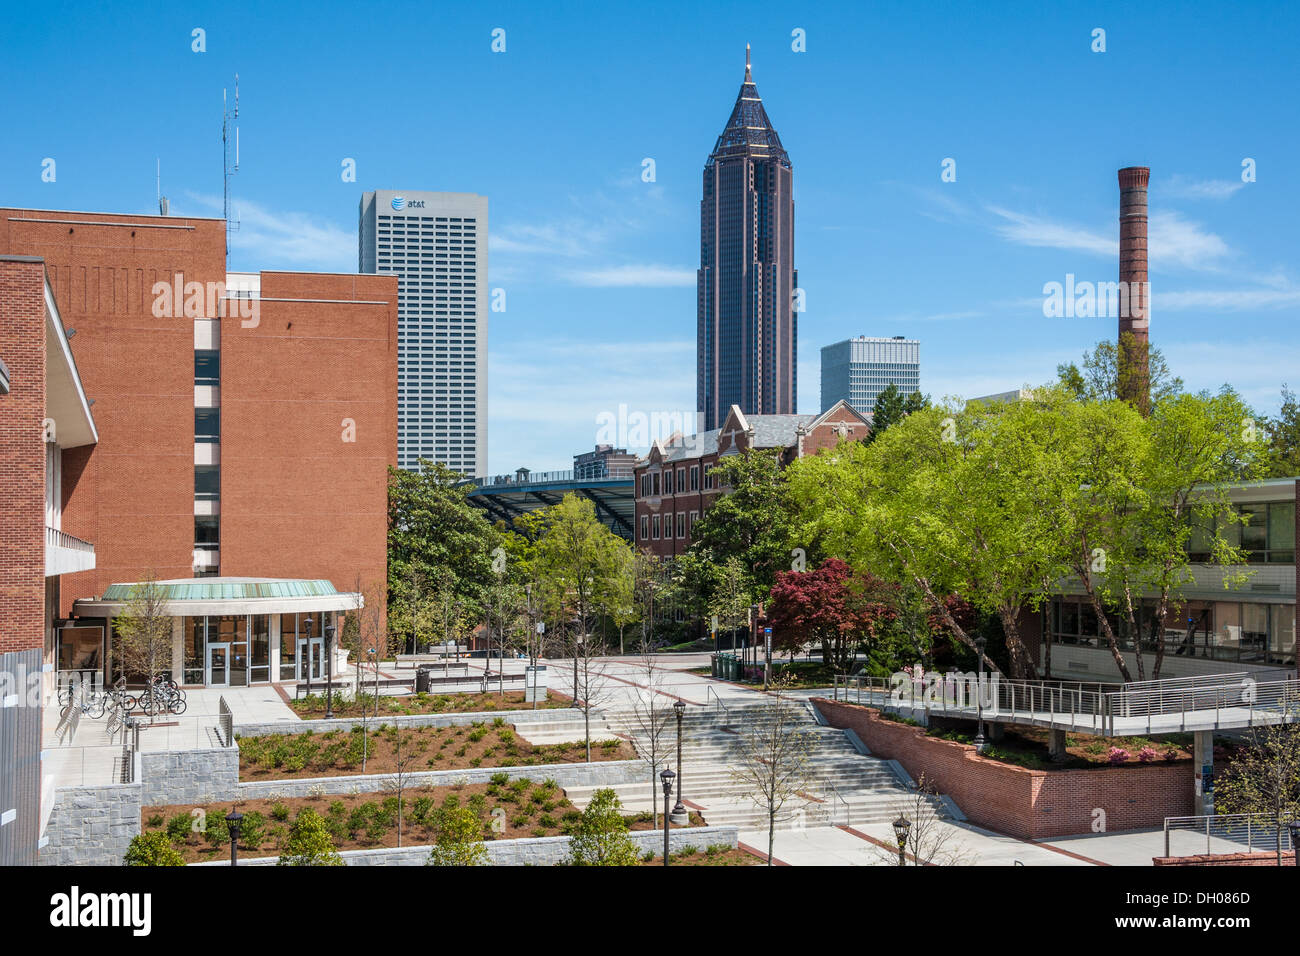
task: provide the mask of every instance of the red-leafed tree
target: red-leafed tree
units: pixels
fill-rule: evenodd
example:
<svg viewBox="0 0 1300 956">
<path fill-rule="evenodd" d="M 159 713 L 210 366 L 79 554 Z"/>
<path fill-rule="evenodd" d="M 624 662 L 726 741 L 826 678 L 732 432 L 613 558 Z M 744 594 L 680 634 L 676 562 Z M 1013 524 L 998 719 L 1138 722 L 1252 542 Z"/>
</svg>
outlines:
<svg viewBox="0 0 1300 956">
<path fill-rule="evenodd" d="M 868 575 L 855 574 L 848 564 L 832 557 L 816 569 L 800 572 L 779 572 L 771 592 L 772 605 L 769 612 L 773 633 L 773 646 L 785 650 L 796 650 L 807 644 L 820 644 L 824 663 L 838 672 L 846 672 L 852 663 L 861 643 L 875 634 L 877 628 L 894 618 L 887 585 Z"/>
</svg>

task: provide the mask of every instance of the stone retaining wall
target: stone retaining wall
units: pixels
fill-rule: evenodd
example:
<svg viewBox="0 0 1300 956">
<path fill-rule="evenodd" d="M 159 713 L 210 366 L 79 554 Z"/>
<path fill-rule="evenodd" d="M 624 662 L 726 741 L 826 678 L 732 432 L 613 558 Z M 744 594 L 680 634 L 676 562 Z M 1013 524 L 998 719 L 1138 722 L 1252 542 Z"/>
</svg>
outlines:
<svg viewBox="0 0 1300 956">
<path fill-rule="evenodd" d="M 48 842 L 38 853 L 38 866 L 95 865 L 107 866 L 120 865 L 132 838 L 140 832 L 142 789 L 139 783 L 96 787 L 72 787 L 58 789 L 45 833 Z"/>
<path fill-rule="evenodd" d="M 560 864 L 568 857 L 570 837 L 563 836 L 492 841 L 485 843 L 493 866 L 522 866 L 527 865 L 548 866 Z M 423 866 L 428 859 L 431 846 L 420 846 L 352 851 L 345 851 L 340 854 L 347 866 Z M 718 826 L 671 830 L 669 840 L 670 852 L 677 852 L 687 846 L 693 846 L 702 851 L 710 845 L 721 845 L 734 849 L 738 842 L 738 828 L 734 826 Z M 629 836 L 641 852 L 654 851 L 657 855 L 663 851 L 663 830 L 631 831 Z M 277 857 L 241 859 L 239 865 L 275 865 Z M 205 862 L 194 866 L 228 866 L 228 862 Z"/>
<path fill-rule="evenodd" d="M 239 782 L 239 753 L 236 747 L 182 751 L 141 752 L 137 754 L 137 777 L 143 789 L 141 798 L 144 805 L 160 805 L 210 802 L 230 799 L 236 795 Z"/>
</svg>

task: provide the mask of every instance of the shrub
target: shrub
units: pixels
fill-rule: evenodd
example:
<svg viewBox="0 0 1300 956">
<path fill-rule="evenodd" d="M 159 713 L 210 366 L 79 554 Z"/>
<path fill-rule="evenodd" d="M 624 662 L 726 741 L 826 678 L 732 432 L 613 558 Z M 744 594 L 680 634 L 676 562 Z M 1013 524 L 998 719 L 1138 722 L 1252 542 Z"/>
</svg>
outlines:
<svg viewBox="0 0 1300 956">
<path fill-rule="evenodd" d="M 504 718 L 500 717 L 494 718 L 492 723 L 493 727 L 502 727 L 506 724 Z"/>
<path fill-rule="evenodd" d="M 207 813 L 204 837 L 212 847 L 217 848 L 229 842 L 229 830 L 224 815 L 219 812 Z"/>
<path fill-rule="evenodd" d="M 288 820 L 290 813 L 288 806 L 281 802 L 277 802 L 272 807 L 270 812 L 272 819 L 278 822 L 283 822 Z"/>
<path fill-rule="evenodd" d="M 1108 762 L 1113 765 L 1118 765 L 1126 762 L 1131 756 L 1129 752 L 1122 748 L 1112 746 L 1109 751 L 1107 758 Z"/>
<path fill-rule="evenodd" d="M 335 848 L 324 820 L 309 806 L 299 812 L 290 830 L 289 836 L 277 864 L 283 866 L 340 866 L 344 863 Z"/>
<path fill-rule="evenodd" d="M 481 840 L 481 828 L 478 817 L 470 808 L 444 807 L 436 812 L 436 824 L 438 835 L 426 865 L 441 866 L 463 866 L 488 865 L 490 857 Z"/>
<path fill-rule="evenodd" d="M 515 738 L 515 735 L 513 731 L 507 728 L 503 728 L 497 731 L 498 740 L 503 744 L 509 744 L 513 742 Z"/>
<path fill-rule="evenodd" d="M 165 832 L 160 831 L 139 834 L 133 837 L 123 860 L 126 866 L 185 866 L 185 860 L 172 844 Z"/>
<path fill-rule="evenodd" d="M 188 813 L 178 813 L 170 818 L 166 824 L 166 834 L 170 841 L 176 843 L 185 842 L 192 832 L 193 819 Z"/>
<path fill-rule="evenodd" d="M 509 781 L 509 777 L 508 773 L 501 772 L 493 774 L 490 778 L 490 784 L 497 786 L 505 786 Z"/>
<path fill-rule="evenodd" d="M 1138 760 L 1143 763 L 1149 763 L 1155 760 L 1157 756 L 1157 751 L 1151 747 L 1148 746 L 1141 749 L 1138 754 Z"/>
<path fill-rule="evenodd" d="M 433 799 L 427 796 L 416 797 L 413 803 L 410 814 L 412 823 L 419 825 L 427 822 L 433 809 Z"/>
<path fill-rule="evenodd" d="M 1178 751 L 1174 748 L 1171 747 L 1164 752 L 1163 757 L 1165 761 L 1170 762 L 1177 760 L 1179 756 Z"/>
<path fill-rule="evenodd" d="M 538 821 L 539 826 L 549 829 L 556 828 L 558 824 L 554 817 L 548 813 L 544 813 L 539 816 Z"/>
<path fill-rule="evenodd" d="M 164 818 L 162 814 L 153 814 L 146 821 L 146 826 L 154 829 L 164 826 Z"/>
<path fill-rule="evenodd" d="M 569 864 L 577 866 L 619 866 L 636 865 L 637 851 L 627 832 L 627 823 L 619 812 L 621 805 L 615 792 L 607 787 L 596 791 L 574 830 L 570 845 Z"/>
<path fill-rule="evenodd" d="M 240 831 L 240 845 L 253 850 L 259 849 L 266 838 L 266 817 L 258 811 L 251 811 L 243 815 Z"/>
</svg>

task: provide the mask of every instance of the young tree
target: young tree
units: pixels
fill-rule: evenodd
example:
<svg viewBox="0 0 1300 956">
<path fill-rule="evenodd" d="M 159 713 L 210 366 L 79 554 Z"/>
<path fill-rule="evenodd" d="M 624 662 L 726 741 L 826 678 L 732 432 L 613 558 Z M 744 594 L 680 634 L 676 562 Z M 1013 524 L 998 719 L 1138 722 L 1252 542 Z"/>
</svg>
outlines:
<svg viewBox="0 0 1300 956">
<path fill-rule="evenodd" d="M 139 834 L 133 837 L 123 860 L 125 866 L 186 866 L 183 856 L 173 845 L 166 832 L 163 829 Z"/>
<path fill-rule="evenodd" d="M 740 729 L 740 757 L 732 772 L 733 779 L 745 785 L 752 797 L 764 810 L 768 824 L 768 866 L 772 865 L 775 827 L 787 804 L 799 798 L 800 791 L 807 790 L 811 773 L 810 758 L 812 738 L 797 702 L 783 697 L 781 691 L 786 687 L 784 679 L 778 678 L 775 693 L 767 696 L 761 706 L 752 709 L 752 717 L 747 714 L 747 722 Z"/>
<path fill-rule="evenodd" d="M 769 614 L 774 632 L 774 646 L 789 650 L 811 643 L 820 643 L 824 664 L 838 673 L 847 673 L 864 638 L 875 636 L 878 626 L 893 616 L 890 608 L 881 598 L 882 583 L 855 575 L 846 562 L 833 558 L 826 561 L 818 568 L 802 572 L 792 571 L 779 573 L 771 592 L 772 606 Z"/>
<path fill-rule="evenodd" d="M 395 725 L 388 729 L 388 738 L 393 748 L 393 768 L 384 783 L 383 789 L 397 796 L 397 847 L 403 846 L 404 818 L 405 805 L 404 798 L 406 790 L 410 788 L 413 775 L 419 766 L 421 751 L 417 750 L 418 734 Z"/>
<path fill-rule="evenodd" d="M 598 789 L 593 795 L 570 839 L 569 866 L 635 866 L 638 861 L 638 851 L 628 835 L 627 823 L 619 811 L 621 804 L 613 789 Z"/>
<path fill-rule="evenodd" d="M 439 866 L 481 866 L 490 865 L 490 856 L 482 840 L 482 826 L 475 812 L 467 807 L 453 807 L 445 806 L 436 810 L 435 821 L 437 836 L 426 865 Z"/>
<path fill-rule="evenodd" d="M 173 617 L 169 614 L 166 591 L 151 571 L 143 580 L 132 587 L 122 613 L 113 619 L 118 668 L 122 674 L 143 674 L 147 685 L 163 670 L 170 672 L 172 664 L 172 637 Z"/>
<path fill-rule="evenodd" d="M 1296 394 L 1283 384 L 1281 393 L 1282 401 L 1278 417 L 1267 419 L 1265 425 L 1268 442 L 1268 449 L 1262 477 L 1279 478 L 1300 476 L 1300 406 L 1297 402 Z"/>
<path fill-rule="evenodd" d="M 960 843 L 958 836 L 961 830 L 946 823 L 944 819 L 934 808 L 933 801 L 939 795 L 923 774 L 908 796 L 895 802 L 891 813 L 897 818 L 906 819 L 910 824 L 904 846 L 905 856 L 913 865 L 950 866 L 964 865 L 974 862 L 972 851 Z M 897 850 L 881 848 L 882 862 L 895 863 L 897 859 Z"/>
<path fill-rule="evenodd" d="M 1215 812 L 1227 814 L 1259 814 L 1267 816 L 1275 828 L 1277 865 L 1282 865 L 1282 831 L 1289 822 L 1300 819 L 1300 728 L 1293 723 L 1252 729 L 1248 746 L 1239 750 L 1215 783 Z M 1300 848 L 1292 847 L 1299 854 Z"/>
<path fill-rule="evenodd" d="M 670 755 L 673 744 L 670 725 L 674 721 L 673 699 L 664 692 L 664 671 L 656 665 L 654 658 L 648 653 L 643 653 L 636 675 L 636 686 L 633 691 L 630 713 L 630 729 L 635 749 L 648 766 L 652 817 L 652 826 L 658 828 L 658 771 Z"/>
<path fill-rule="evenodd" d="M 568 633 L 566 650 L 574 670 L 574 704 L 583 714 L 586 760 L 591 763 L 591 715 L 594 710 L 598 710 L 611 696 L 606 672 L 609 659 L 604 656 L 603 648 L 587 634 L 574 627 Z"/>
<path fill-rule="evenodd" d="M 299 810 L 277 862 L 281 866 L 340 866 L 344 865 L 324 821 L 316 811 L 309 806 Z"/>
<path fill-rule="evenodd" d="M 720 565 L 711 565 L 712 583 L 707 609 L 709 614 L 717 617 L 720 629 L 731 631 L 733 648 L 737 645 L 736 638 L 739 632 L 746 631 L 750 623 L 751 607 L 756 601 L 757 588 L 752 581 L 741 558 L 732 555 Z"/>
</svg>

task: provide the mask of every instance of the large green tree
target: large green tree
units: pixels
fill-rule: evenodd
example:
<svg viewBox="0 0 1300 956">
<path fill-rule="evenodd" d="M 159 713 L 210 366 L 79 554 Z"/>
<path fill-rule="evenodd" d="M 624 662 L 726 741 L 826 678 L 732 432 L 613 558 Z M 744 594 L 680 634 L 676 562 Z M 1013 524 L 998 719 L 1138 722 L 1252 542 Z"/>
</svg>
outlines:
<svg viewBox="0 0 1300 956">
<path fill-rule="evenodd" d="M 390 609 L 396 616 L 397 624 L 410 628 L 410 608 L 418 607 L 437 593 L 439 605 L 460 603 L 467 608 L 483 610 L 485 593 L 497 576 L 493 566 L 504 538 L 481 510 L 467 501 L 469 489 L 460 475 L 440 463 L 421 459 L 418 471 L 390 469 L 388 515 L 388 592 Z"/>
<path fill-rule="evenodd" d="M 1121 393 L 1121 378 L 1126 372 L 1121 369 L 1120 349 L 1114 340 L 1101 340 L 1093 349 L 1082 356 L 1082 367 L 1072 362 L 1057 365 L 1058 384 L 1068 389 L 1081 399 L 1091 401 L 1117 400 Z M 1155 346 L 1147 345 L 1147 380 L 1151 405 L 1155 406 L 1165 399 L 1181 393 L 1184 388 L 1183 380 L 1173 374 L 1161 350 Z M 1125 333 L 1124 345 L 1130 349 L 1131 333 Z"/>
<path fill-rule="evenodd" d="M 1267 453 L 1261 477 L 1272 478 L 1283 478 L 1300 476 L 1300 407 L 1295 394 L 1284 383 L 1281 394 L 1282 399 L 1279 416 L 1265 420 L 1268 446 Z"/>
<path fill-rule="evenodd" d="M 911 413 L 921 410 L 929 405 L 929 398 L 918 391 L 904 396 L 896 385 L 891 382 L 877 395 L 873 408 L 870 433 L 867 440 L 873 441 L 891 426 L 901 421 Z"/>
</svg>

